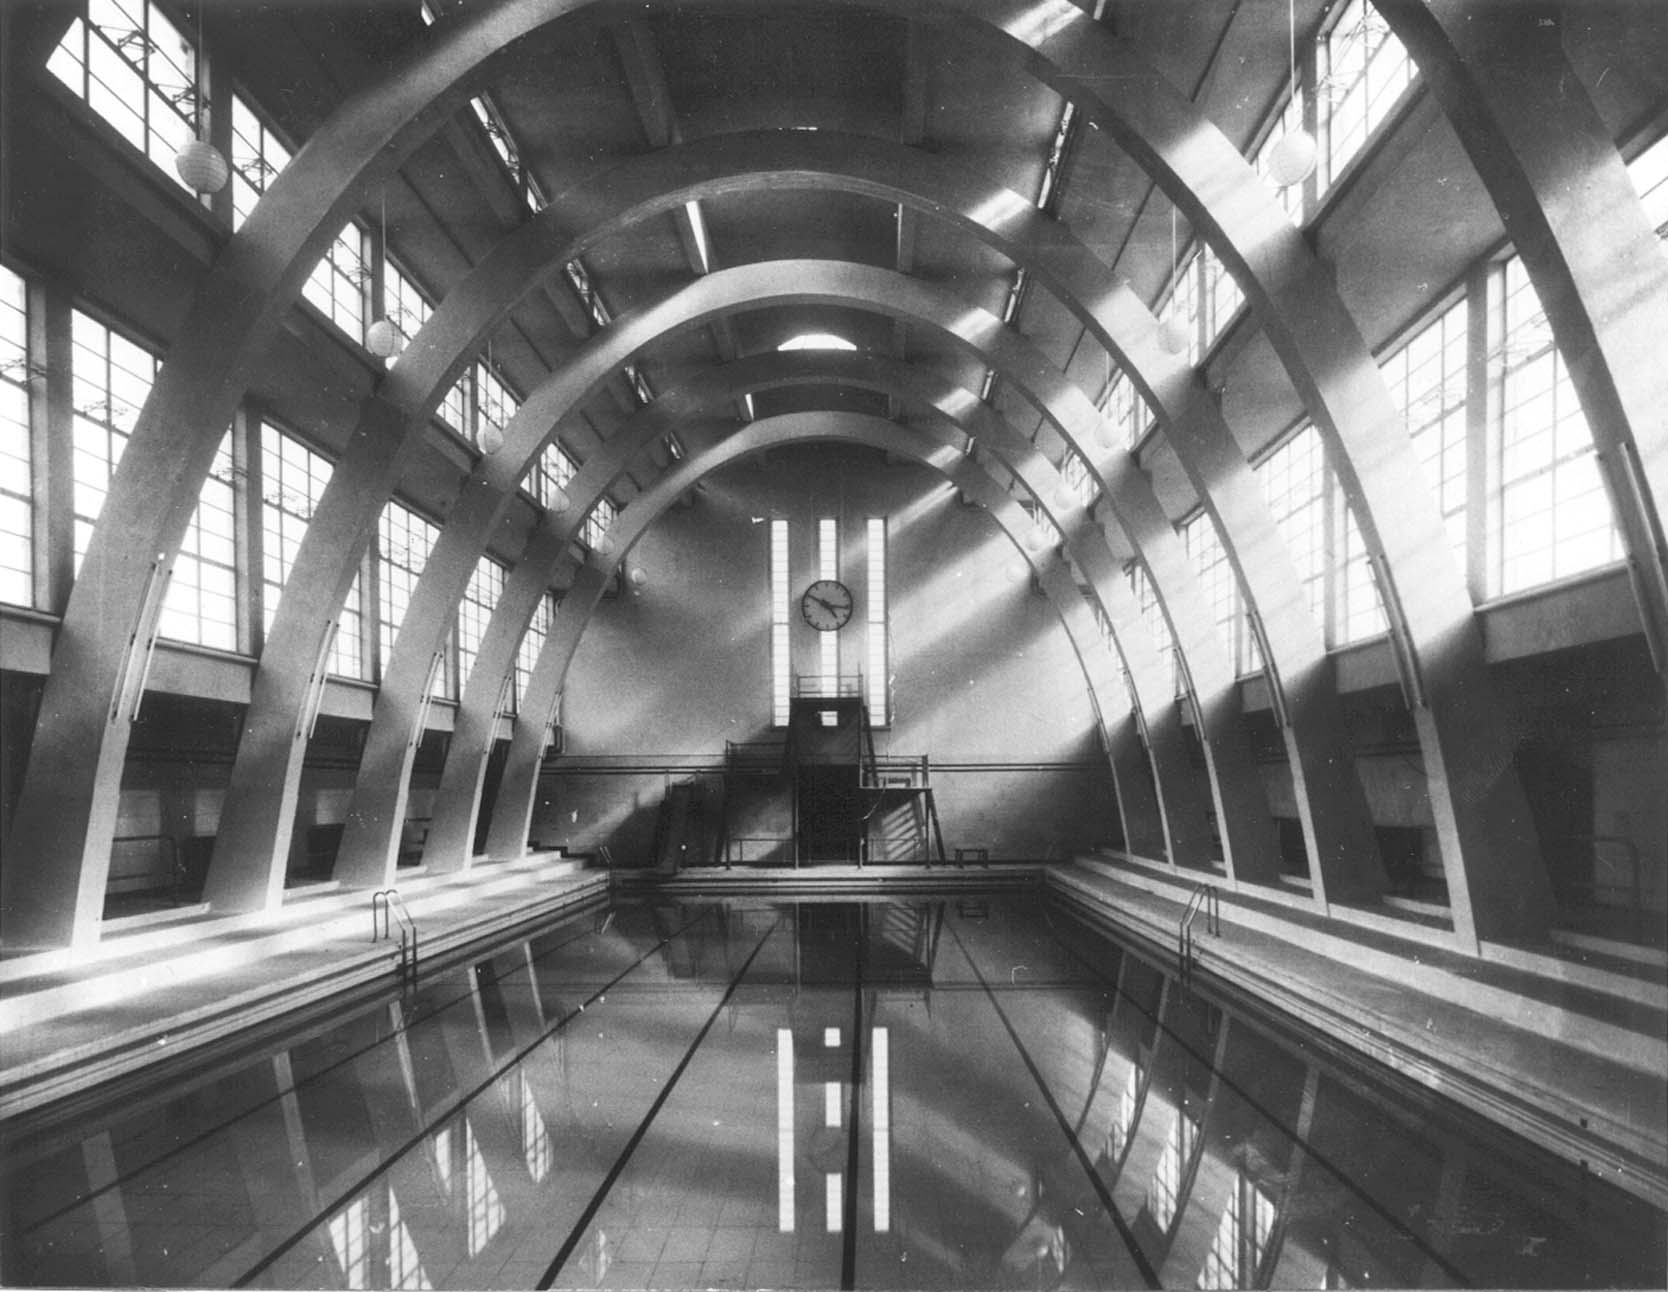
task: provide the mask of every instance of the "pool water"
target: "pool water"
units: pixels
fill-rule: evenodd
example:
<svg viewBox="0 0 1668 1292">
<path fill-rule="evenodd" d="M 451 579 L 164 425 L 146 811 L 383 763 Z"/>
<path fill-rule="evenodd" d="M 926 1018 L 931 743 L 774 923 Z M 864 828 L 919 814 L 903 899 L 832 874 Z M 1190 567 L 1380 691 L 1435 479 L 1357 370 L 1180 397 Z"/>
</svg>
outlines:
<svg viewBox="0 0 1668 1292">
<path fill-rule="evenodd" d="M 0 1279 L 11 1286 L 1075 1288 L 1079 1287 L 1664 1286 L 1664 1214 L 1431 1096 L 1395 1089 L 1382 1074 L 1342 1066 L 1295 1031 L 1218 1006 L 1204 989 L 1189 990 L 1043 896 L 966 896 L 947 900 L 618 902 L 460 964 L 268 1047 L 60 1125 L 6 1127 Z"/>
</svg>

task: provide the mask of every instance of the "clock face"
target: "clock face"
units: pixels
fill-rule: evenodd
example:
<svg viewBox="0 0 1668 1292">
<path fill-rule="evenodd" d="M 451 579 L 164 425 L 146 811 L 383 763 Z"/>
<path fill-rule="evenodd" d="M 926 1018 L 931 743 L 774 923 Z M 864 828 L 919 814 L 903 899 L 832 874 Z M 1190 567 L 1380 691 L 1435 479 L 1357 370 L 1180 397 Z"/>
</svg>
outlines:
<svg viewBox="0 0 1668 1292">
<path fill-rule="evenodd" d="M 854 602 L 850 590 L 837 580 L 821 579 L 809 585 L 802 595 L 800 605 L 802 616 L 807 624 L 818 631 L 829 632 L 838 630 L 851 620 Z"/>
</svg>

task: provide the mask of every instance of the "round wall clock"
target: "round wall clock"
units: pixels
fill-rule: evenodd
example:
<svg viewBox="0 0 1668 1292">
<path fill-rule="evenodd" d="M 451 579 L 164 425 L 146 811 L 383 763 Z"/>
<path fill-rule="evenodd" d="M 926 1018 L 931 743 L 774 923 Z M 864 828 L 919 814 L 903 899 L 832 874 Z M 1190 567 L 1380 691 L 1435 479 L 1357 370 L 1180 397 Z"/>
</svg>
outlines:
<svg viewBox="0 0 1668 1292">
<path fill-rule="evenodd" d="M 837 580 L 819 579 L 808 586 L 802 595 L 800 603 L 801 614 L 807 624 L 818 631 L 827 632 L 836 631 L 850 621 L 855 601 L 849 589 Z"/>
</svg>

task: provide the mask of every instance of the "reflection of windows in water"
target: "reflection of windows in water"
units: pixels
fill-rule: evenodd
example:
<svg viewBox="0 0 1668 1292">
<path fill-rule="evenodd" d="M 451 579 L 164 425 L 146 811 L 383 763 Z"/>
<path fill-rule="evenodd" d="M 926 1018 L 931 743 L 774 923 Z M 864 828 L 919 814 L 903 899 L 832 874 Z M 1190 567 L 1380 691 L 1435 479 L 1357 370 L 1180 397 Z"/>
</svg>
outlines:
<svg viewBox="0 0 1668 1292">
<path fill-rule="evenodd" d="M 1148 1209 L 1159 1229 L 1167 1232 L 1176 1217 L 1181 1197 L 1182 1185 L 1198 1143 L 1199 1124 L 1185 1112 L 1178 1110 L 1148 1194 Z"/>
</svg>

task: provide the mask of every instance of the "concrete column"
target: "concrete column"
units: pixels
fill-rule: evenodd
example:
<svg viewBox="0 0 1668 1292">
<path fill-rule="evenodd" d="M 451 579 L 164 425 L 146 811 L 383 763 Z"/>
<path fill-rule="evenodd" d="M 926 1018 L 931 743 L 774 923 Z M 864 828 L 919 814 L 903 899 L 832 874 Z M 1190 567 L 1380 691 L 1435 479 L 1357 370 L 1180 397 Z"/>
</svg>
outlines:
<svg viewBox="0 0 1668 1292">
<path fill-rule="evenodd" d="M 374 396 L 366 400 L 347 454 L 337 465 L 304 536 L 256 671 L 251 698 L 230 779 L 204 896 L 219 911 L 274 910 L 281 903 L 311 716 L 325 682 L 332 626 L 376 532 L 381 500 L 390 494 L 409 453 L 408 422 L 402 411 Z M 374 501 L 368 506 L 349 505 L 358 497 Z"/>
</svg>

